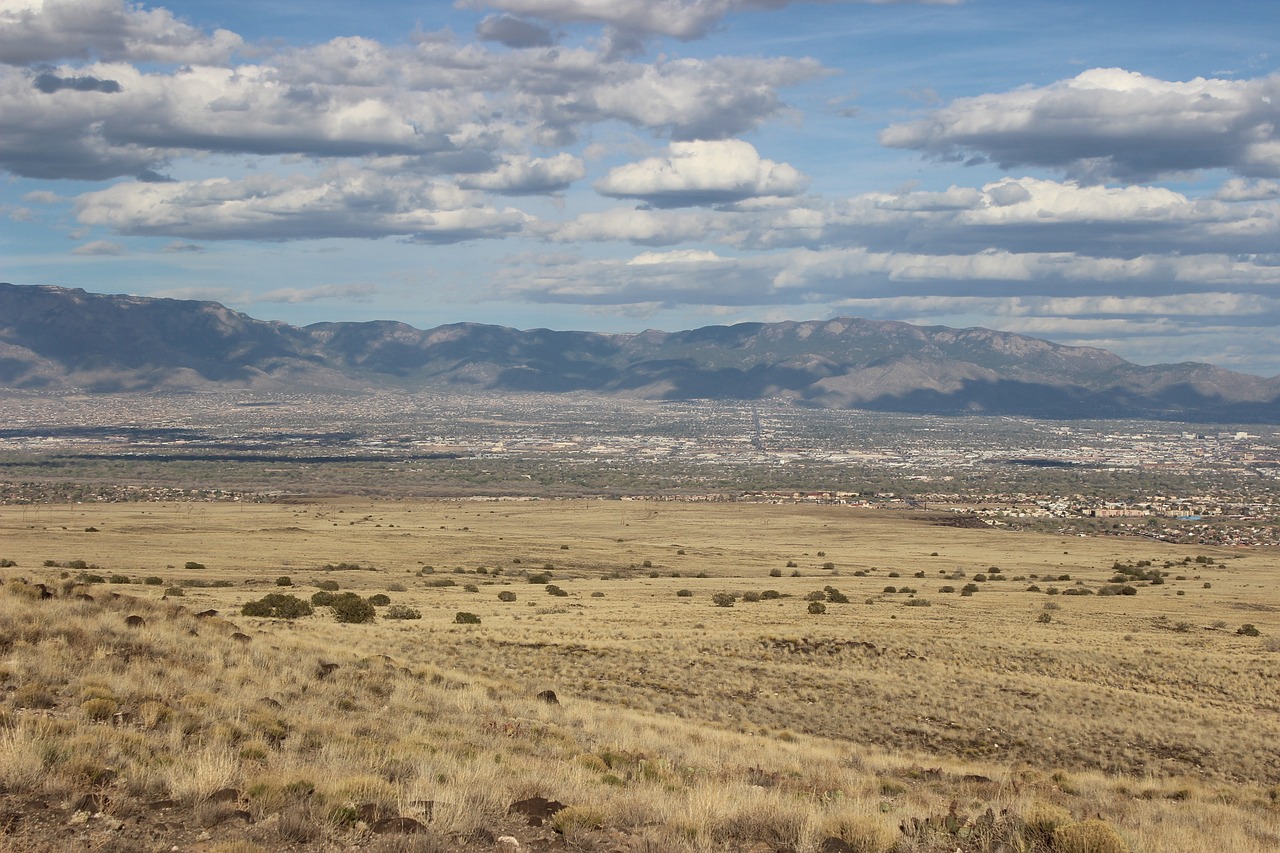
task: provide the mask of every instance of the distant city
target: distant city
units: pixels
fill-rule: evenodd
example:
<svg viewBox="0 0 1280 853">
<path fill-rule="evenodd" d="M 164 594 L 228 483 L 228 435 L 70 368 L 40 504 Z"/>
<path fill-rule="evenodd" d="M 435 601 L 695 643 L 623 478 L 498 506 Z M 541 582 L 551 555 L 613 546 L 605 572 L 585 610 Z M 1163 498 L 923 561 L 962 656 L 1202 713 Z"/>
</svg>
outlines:
<svg viewBox="0 0 1280 853">
<path fill-rule="evenodd" d="M 568 395 L 456 395 L 379 393 L 366 395 L 83 395 L 26 393 L 5 397 L 7 427 L 0 430 L 0 503 L 28 504 L 58 500 L 284 500 L 348 492 L 372 496 L 507 499 L 574 497 L 644 500 L 797 502 L 954 513 L 970 523 L 1091 535 L 1131 535 L 1191 544 L 1258 546 L 1280 544 L 1280 428 L 1255 425 L 1195 425 L 1141 421 L 1044 421 L 1022 418 L 917 416 L 804 408 L 786 404 L 664 403 Z"/>
</svg>

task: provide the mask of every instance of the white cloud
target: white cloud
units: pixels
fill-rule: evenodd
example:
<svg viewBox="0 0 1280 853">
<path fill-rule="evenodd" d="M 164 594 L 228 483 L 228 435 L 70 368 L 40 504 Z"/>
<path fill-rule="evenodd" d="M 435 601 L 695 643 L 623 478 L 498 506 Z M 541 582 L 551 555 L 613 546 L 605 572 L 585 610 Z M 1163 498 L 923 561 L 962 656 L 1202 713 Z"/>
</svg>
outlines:
<svg viewBox="0 0 1280 853">
<path fill-rule="evenodd" d="M 597 191 L 606 196 L 640 199 L 657 207 L 669 207 L 730 204 L 759 196 L 792 196 L 802 191 L 808 182 L 802 174 L 788 164 L 761 159 L 753 145 L 741 140 L 673 142 L 664 157 L 655 157 L 613 169 L 595 185 Z"/>
<path fill-rule="evenodd" d="M 483 190 L 510 195 L 543 194 L 563 191 L 586 174 L 585 166 L 582 160 L 568 153 L 562 153 L 549 158 L 534 158 L 524 155 L 509 156 L 494 170 L 479 174 L 463 176 L 458 183 L 465 188 Z"/>
<path fill-rule="evenodd" d="M 1219 190 L 1216 197 L 1225 201 L 1256 201 L 1280 199 L 1280 181 L 1270 180 L 1250 180 L 1238 178 L 1233 178 L 1226 181 Z"/>
<path fill-rule="evenodd" d="M 584 22 L 608 25 L 630 33 L 667 35 L 686 40 L 703 37 L 728 13 L 750 9 L 778 9 L 791 4 L 792 0 L 459 0 L 459 5 L 475 8 L 489 7 L 563 23 Z M 852 0 L 856 2 L 877 3 L 913 2 L 913 0 Z M 914 2 L 953 4 L 962 0 L 914 0 Z"/>
<path fill-rule="evenodd" d="M 75 208 L 77 217 L 83 224 L 107 226 L 123 234 L 161 235 L 193 239 L 291 240 L 330 237 L 377 238 L 399 235 L 422 242 L 445 243 L 500 236 L 520 231 L 531 218 L 513 209 L 496 209 L 453 185 L 423 179 L 395 178 L 352 169 L 334 169 L 319 177 L 256 175 L 241 180 L 215 179 L 195 182 L 123 183 L 78 197 Z"/>
<path fill-rule="evenodd" d="M 755 127 L 785 109 L 777 91 L 825 72 L 812 60 L 756 59 L 682 60 L 656 64 L 606 60 L 589 50 L 492 52 L 479 45 L 429 40 L 413 47 L 389 48 L 365 38 L 340 38 L 311 48 L 285 50 L 260 63 L 234 66 L 195 65 L 144 71 L 123 61 L 58 66 L 44 73 L 55 82 L 41 88 L 24 69 L 0 67 L 0 167 L 23 177 L 101 180 L 119 176 L 158 176 L 179 156 L 212 153 L 350 158 L 399 156 L 415 171 L 490 171 L 497 159 L 532 161 L 529 146 L 564 147 L 593 125 L 614 120 L 681 138 L 721 138 Z M 555 192 L 574 174 L 566 155 L 546 157 L 541 166 Z M 513 191 L 532 192 L 536 182 L 510 184 Z"/>
<path fill-rule="evenodd" d="M 1058 169 L 1079 180 L 1138 182 L 1181 173 L 1220 168 L 1253 177 L 1280 177 L 1280 74 L 1245 81 L 1197 78 L 1182 82 L 1168 81 L 1116 68 L 1100 68 L 1042 87 L 958 99 L 918 120 L 890 126 L 879 135 L 884 145 L 918 150 L 942 160 L 993 162 L 1003 169 L 1034 166 Z"/>
<path fill-rule="evenodd" d="M 166 9 L 146 9 L 123 0 L 0 0 L 0 64 L 21 65 L 93 58 L 142 62 L 207 63 L 225 62 L 242 44 L 240 37 L 226 30 L 204 33 L 177 19 Z"/>
</svg>

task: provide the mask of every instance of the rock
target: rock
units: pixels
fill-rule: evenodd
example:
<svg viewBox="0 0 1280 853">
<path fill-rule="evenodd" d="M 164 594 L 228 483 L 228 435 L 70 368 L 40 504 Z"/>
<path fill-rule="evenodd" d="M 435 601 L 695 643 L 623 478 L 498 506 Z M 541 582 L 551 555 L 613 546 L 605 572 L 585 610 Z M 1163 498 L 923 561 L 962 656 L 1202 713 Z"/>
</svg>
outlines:
<svg viewBox="0 0 1280 853">
<path fill-rule="evenodd" d="M 356 807 L 356 813 L 359 820 L 371 825 L 388 816 L 383 808 L 377 804 L 373 803 L 365 803 Z"/>
<path fill-rule="evenodd" d="M 103 811 L 103 801 L 101 797 L 92 793 L 80 795 L 72 804 L 72 812 L 85 812 L 89 814 L 95 814 Z"/>
<path fill-rule="evenodd" d="M 243 644 L 248 644 L 251 640 L 250 636 L 242 632 L 238 631 L 230 635 L 230 640 Z"/>
<path fill-rule="evenodd" d="M 226 804 L 238 802 L 240 798 L 240 793 L 236 788 L 229 787 L 218 790 L 209 795 L 208 802 L 216 804 Z"/>
<path fill-rule="evenodd" d="M 401 817 L 390 817 L 378 821 L 372 825 L 371 830 L 376 834 L 414 834 L 423 832 L 427 829 L 423 824 L 413 818 Z"/>
<path fill-rule="evenodd" d="M 135 614 L 127 617 L 125 621 L 126 626 L 133 629 L 145 628 L 146 622 L 144 618 Z"/>
<path fill-rule="evenodd" d="M 217 616 L 219 611 L 215 609 L 211 609 L 199 612 L 194 614 L 196 619 L 205 619 Z"/>
<path fill-rule="evenodd" d="M 556 693 L 552 690 L 543 690 L 536 695 L 536 698 L 550 704 L 560 704 Z"/>
<path fill-rule="evenodd" d="M 522 848 L 518 840 L 511 836 L 502 836 L 496 839 L 495 846 L 495 853 L 516 853 Z"/>
<path fill-rule="evenodd" d="M 510 804 L 507 814 L 520 814 L 525 816 L 530 826 L 541 826 L 558 812 L 566 808 L 566 804 L 541 797 L 533 797 Z"/>
</svg>

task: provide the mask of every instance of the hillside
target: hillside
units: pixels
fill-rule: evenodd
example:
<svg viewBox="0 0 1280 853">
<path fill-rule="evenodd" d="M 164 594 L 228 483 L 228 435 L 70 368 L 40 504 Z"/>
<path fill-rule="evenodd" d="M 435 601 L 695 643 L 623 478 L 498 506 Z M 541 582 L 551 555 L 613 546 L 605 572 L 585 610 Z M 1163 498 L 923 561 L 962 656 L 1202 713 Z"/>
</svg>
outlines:
<svg viewBox="0 0 1280 853">
<path fill-rule="evenodd" d="M 938 516 L 806 506 L 662 504 L 620 516 L 618 501 L 479 503 L 331 499 L 316 503 L 74 503 L 0 517 L 0 851 L 116 851 L 462 853 L 559 850 L 586 853 L 1129 853 L 1272 853 L 1280 842 L 1274 684 L 1280 623 L 1271 592 L 1276 560 L 1269 552 L 1186 548 L 1136 539 L 1062 537 L 940 525 Z M 538 826 L 516 805 L 536 798 L 561 804 Z M 337 599 L 368 602 L 363 618 L 340 620 Z M 1118 563 L 1134 592 L 1117 592 Z"/>
<path fill-rule="evenodd" d="M 1280 421 L 1280 380 L 1243 375 L 1205 364 L 1138 366 L 1102 349 L 1064 346 L 1012 333 L 845 318 L 822 321 L 737 324 L 670 333 L 606 334 L 461 323 L 423 330 L 392 321 L 321 323 L 302 328 L 257 320 L 216 303 L 97 294 L 55 287 L 0 284 L 0 387 L 29 390 L 144 391 L 237 387 L 263 389 L 461 388 L 503 392 L 587 392 L 663 400 L 718 399 L 787 399 L 804 406 L 945 414 L 983 413 L 1043 417 L 1142 417 L 1229 422 Z"/>
</svg>

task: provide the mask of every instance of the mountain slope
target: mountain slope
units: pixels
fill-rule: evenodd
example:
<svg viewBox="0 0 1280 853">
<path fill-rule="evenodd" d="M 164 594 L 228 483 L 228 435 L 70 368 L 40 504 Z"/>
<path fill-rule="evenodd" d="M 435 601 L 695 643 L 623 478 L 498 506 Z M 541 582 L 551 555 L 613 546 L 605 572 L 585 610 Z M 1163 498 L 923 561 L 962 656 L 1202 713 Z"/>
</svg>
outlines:
<svg viewBox="0 0 1280 853">
<path fill-rule="evenodd" d="M 516 392 L 588 392 L 658 399 L 787 399 L 801 405 L 944 414 L 983 413 L 1053 417 L 1149 417 L 1220 421 L 1280 421 L 1280 380 L 1238 374 L 1205 364 L 1138 366 L 1102 349 L 1066 346 L 1005 332 L 854 319 L 706 327 L 687 331 L 612 335 L 459 323 L 423 331 L 399 322 L 321 323 L 302 328 L 256 320 L 215 303 L 91 294 L 81 290 L 0 284 L 0 387 L 102 391 L 184 389 L 216 387 L 357 389 L 370 387 L 445 388 Z"/>
</svg>

